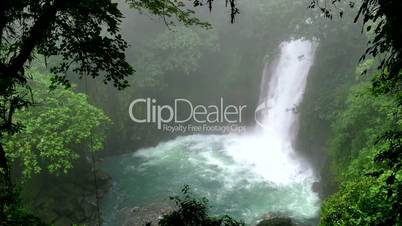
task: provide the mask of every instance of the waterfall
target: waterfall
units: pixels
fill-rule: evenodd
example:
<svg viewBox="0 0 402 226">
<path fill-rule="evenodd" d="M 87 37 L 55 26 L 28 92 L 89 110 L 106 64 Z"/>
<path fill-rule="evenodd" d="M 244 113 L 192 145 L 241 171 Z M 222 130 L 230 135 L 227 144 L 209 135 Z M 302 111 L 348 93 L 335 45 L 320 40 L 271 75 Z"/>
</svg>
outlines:
<svg viewBox="0 0 402 226">
<path fill-rule="evenodd" d="M 267 64 L 263 72 L 260 101 L 256 111 L 256 130 L 248 134 L 206 135 L 195 135 L 178 137 L 153 147 L 140 150 L 133 154 L 113 157 L 104 162 L 104 169 L 111 173 L 115 182 L 113 190 L 105 199 L 105 225 L 114 225 L 118 218 L 116 212 L 133 205 L 144 206 L 164 200 L 184 184 L 189 184 L 200 195 L 208 198 L 213 208 L 212 213 L 233 215 L 252 225 L 266 213 L 283 213 L 301 222 L 309 224 L 314 221 L 319 209 L 319 200 L 317 194 L 312 191 L 312 185 L 315 180 L 311 167 L 299 157 L 294 149 L 294 142 L 298 131 L 297 124 L 298 118 L 297 107 L 302 100 L 309 70 L 313 62 L 316 43 L 305 40 L 293 40 L 281 43 L 279 56 L 274 63 Z"/>
<path fill-rule="evenodd" d="M 301 101 L 304 93 L 307 77 L 311 66 L 313 62 L 316 45 L 312 42 L 300 39 L 295 41 L 283 42 L 280 46 L 280 57 L 276 64 L 272 64 L 274 68 L 270 70 L 267 66 L 264 68 L 263 77 L 263 81 L 268 81 L 266 86 L 262 87 L 260 98 L 260 103 L 256 111 L 257 115 L 259 111 L 263 111 L 262 123 L 257 123 L 263 127 L 265 132 L 279 140 L 283 143 L 294 140 L 296 134 L 297 108 Z M 267 89 L 263 87 L 268 87 Z"/>
<path fill-rule="evenodd" d="M 298 119 L 297 107 L 302 100 L 310 67 L 312 66 L 316 47 L 316 43 L 306 40 L 301 39 L 284 42 L 280 45 L 280 51 L 279 58 L 274 63 L 268 64 L 264 68 L 261 87 L 260 102 L 256 110 L 256 122 L 259 127 L 257 131 L 250 135 L 233 139 L 229 145 L 228 149 L 232 157 L 240 164 L 247 164 L 251 166 L 250 168 L 267 180 L 276 184 L 287 184 L 306 179 L 312 177 L 312 171 L 307 163 L 298 158 L 294 149 L 294 144 L 298 129 L 297 123 Z"/>
</svg>

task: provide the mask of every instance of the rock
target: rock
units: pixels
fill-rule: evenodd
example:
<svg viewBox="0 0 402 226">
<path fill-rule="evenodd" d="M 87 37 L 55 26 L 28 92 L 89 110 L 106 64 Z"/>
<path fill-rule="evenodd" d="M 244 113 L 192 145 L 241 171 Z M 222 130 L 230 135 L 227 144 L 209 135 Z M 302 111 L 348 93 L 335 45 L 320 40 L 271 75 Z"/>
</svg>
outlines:
<svg viewBox="0 0 402 226">
<path fill-rule="evenodd" d="M 120 220 L 119 225 L 127 226 L 138 225 L 146 225 L 147 223 L 151 223 L 151 225 L 157 225 L 162 216 L 169 213 L 173 211 L 173 207 L 167 202 L 156 202 L 140 207 L 136 206 L 131 208 L 127 207 L 123 208 L 118 211 L 118 219 Z"/>
<path fill-rule="evenodd" d="M 131 212 L 133 213 L 139 210 L 140 208 L 138 206 L 134 206 L 136 207 L 131 208 Z"/>
<path fill-rule="evenodd" d="M 262 220 L 258 222 L 256 226 L 303 226 L 303 225 L 295 221 L 291 218 L 285 215 L 273 213 L 269 213 L 264 216 L 263 216 Z"/>
<path fill-rule="evenodd" d="M 41 218 L 49 220 L 47 221 L 49 222 L 54 222 L 58 219 L 59 215 L 52 210 L 48 210 L 50 211 L 43 212 L 40 216 Z"/>
<path fill-rule="evenodd" d="M 321 185 L 320 182 L 314 182 L 312 185 L 312 191 L 318 193 L 322 193 Z"/>
<path fill-rule="evenodd" d="M 63 217 L 59 218 L 55 223 L 54 221 L 54 225 L 64 225 L 62 226 L 67 225 L 72 225 L 73 221 L 72 223 L 72 220 L 66 217 Z"/>
<path fill-rule="evenodd" d="M 256 225 L 257 226 L 295 226 L 295 224 L 293 224 L 291 218 L 283 217 L 273 217 L 275 218 L 263 220 Z"/>
<path fill-rule="evenodd" d="M 93 197 L 89 197 L 85 199 L 86 201 L 81 204 L 82 211 L 86 217 L 86 218 L 90 219 L 94 217 L 92 216 L 96 216 L 97 212 L 96 199 Z"/>
</svg>

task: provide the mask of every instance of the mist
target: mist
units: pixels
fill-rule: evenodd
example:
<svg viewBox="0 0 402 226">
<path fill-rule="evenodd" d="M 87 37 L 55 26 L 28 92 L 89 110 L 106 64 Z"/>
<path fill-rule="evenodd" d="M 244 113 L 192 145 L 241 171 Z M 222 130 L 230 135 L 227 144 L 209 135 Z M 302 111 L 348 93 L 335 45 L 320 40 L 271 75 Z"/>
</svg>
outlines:
<svg viewBox="0 0 402 226">
<path fill-rule="evenodd" d="M 388 68 L 382 69 L 376 55 L 361 58 L 376 33 L 367 28 L 380 22 L 355 19 L 361 5 L 342 2 L 323 7 L 316 1 L 292 0 L 202 1 L 104 1 L 95 6 L 88 0 L 88 4 L 66 5 L 54 14 L 54 21 L 31 50 L 30 57 L 18 72 L 23 78 L 4 89 L 3 102 L 12 106 L 12 97 L 31 100 L 16 108 L 2 111 L 14 117 L 15 131 L 1 137 L 12 183 L 17 199 L 45 225 L 65 226 L 69 225 L 136 226 L 163 225 L 203 226 L 212 225 L 351 225 L 355 218 L 343 221 L 336 218 L 348 219 L 349 214 L 335 215 L 359 199 L 347 192 L 378 185 L 366 176 L 378 167 L 377 150 L 383 150 L 375 140 L 390 129 L 400 127 L 397 95 L 384 92 L 372 94 L 370 90 L 384 78 L 379 73 L 388 73 Z M 2 44 L 3 62 L 12 61 L 20 48 L 13 48 L 30 39 L 23 27 L 35 25 L 39 19 L 33 14 L 22 24 L 7 22 L 11 28 L 3 36 L 10 44 Z M 45 10 L 47 5 L 38 4 L 38 9 Z M 51 6 L 57 7 L 56 1 L 48 1 Z M 366 159 L 376 159 L 366 165 Z M 7 219 L 3 225 L 13 225 Z M 35 11 L 33 6 L 22 7 Z"/>
</svg>

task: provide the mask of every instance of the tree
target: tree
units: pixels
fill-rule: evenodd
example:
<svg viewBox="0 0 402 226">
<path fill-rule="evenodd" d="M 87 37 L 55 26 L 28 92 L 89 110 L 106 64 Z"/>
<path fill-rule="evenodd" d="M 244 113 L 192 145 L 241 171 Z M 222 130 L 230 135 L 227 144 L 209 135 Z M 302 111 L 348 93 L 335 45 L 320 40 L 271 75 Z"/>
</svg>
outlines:
<svg viewBox="0 0 402 226">
<path fill-rule="evenodd" d="M 117 88 L 121 89 L 129 85 L 125 78 L 133 72 L 132 68 L 125 60 L 124 51 L 127 47 L 127 43 L 123 39 L 119 32 L 119 26 L 122 15 L 117 7 L 117 3 L 113 3 L 109 0 L 87 0 L 83 1 L 77 0 L 68 1 L 58 0 L 49 0 L 45 1 L 1 1 L 0 6 L 0 85 L 2 105 L 0 107 L 1 118 L 0 125 L 0 134 L 7 132 L 15 132 L 18 128 L 11 122 L 14 111 L 30 103 L 15 90 L 19 86 L 28 88 L 26 75 L 24 71 L 29 65 L 25 64 L 31 60 L 35 49 L 46 58 L 57 56 L 59 63 L 50 67 L 54 75 L 52 79 L 53 85 L 62 84 L 68 87 L 69 83 L 65 73 L 72 71 L 82 76 L 87 75 L 94 77 L 103 75 L 105 83 L 112 82 Z M 158 16 L 173 18 L 187 25 L 195 25 L 208 26 L 197 18 L 193 16 L 194 12 L 186 7 L 182 1 L 169 1 L 165 0 L 153 1 L 139 1 L 129 0 L 130 5 L 137 10 L 146 10 Z M 0 152 L 0 167 L 6 172 L 8 167 L 4 152 L 1 147 Z M 238 12 L 234 0 L 230 1 L 232 19 Z M 204 5 L 204 1 L 194 0 L 194 6 Z M 212 1 L 207 0 L 208 6 L 212 9 Z M 174 24 L 173 19 L 167 24 Z"/>
<path fill-rule="evenodd" d="M 332 123 L 332 128 L 333 134 L 328 144 L 328 148 L 332 161 L 333 169 L 339 177 L 350 164 L 362 154 L 363 150 L 372 148 L 381 135 L 391 128 L 399 128 L 395 124 L 395 118 L 399 115 L 395 110 L 396 101 L 394 97 L 384 96 L 373 97 L 370 89 L 372 85 L 368 82 L 363 82 L 352 87 L 349 91 L 350 92 L 344 104 L 345 108 L 335 113 L 336 116 Z M 355 164 L 353 166 L 357 171 L 362 168 Z M 369 165 L 365 160 L 361 164 Z"/>
<path fill-rule="evenodd" d="M 369 172 L 359 172 L 352 182 L 348 179 L 338 192 L 324 206 L 321 218 L 321 225 L 400 225 L 401 219 L 402 203 L 401 184 L 402 136 L 400 109 L 402 102 L 402 43 L 402 31 L 400 27 L 402 20 L 400 13 L 402 9 L 402 2 L 397 0 L 378 1 L 372 0 L 362 0 L 358 5 L 359 9 L 355 18 L 354 23 L 361 19 L 363 25 L 362 29 L 368 32 L 373 37 L 369 41 L 369 45 L 360 60 L 366 59 L 369 55 L 379 60 L 378 68 L 379 72 L 372 75 L 372 97 L 388 95 L 396 99 L 389 122 L 393 124 L 375 138 L 375 144 L 369 155 L 372 164 Z M 310 8 L 318 7 L 325 16 L 332 19 L 334 9 L 329 5 L 333 6 L 341 18 L 343 15 L 345 2 L 352 8 L 357 5 L 356 1 L 332 0 L 328 5 L 326 1 L 311 0 Z M 364 191 L 369 191 L 367 195 L 378 202 L 368 202 L 360 205 L 358 201 L 365 200 L 363 196 Z M 337 201 L 342 206 L 343 204 L 350 205 L 346 210 L 337 213 Z M 368 181 L 374 181 L 360 187 L 362 181 Z M 368 153 L 363 151 L 360 156 Z M 361 74 L 367 74 L 366 70 Z M 351 190 L 355 190 L 354 194 Z"/>
<path fill-rule="evenodd" d="M 369 45 L 362 57 L 362 60 L 369 56 L 382 58 L 377 68 L 383 71 L 373 78 L 373 88 L 376 93 L 389 93 L 398 95 L 402 104 L 402 97 L 400 93 L 402 85 L 402 45 L 400 40 L 402 40 L 402 31 L 400 27 L 402 20 L 400 13 L 402 10 L 402 2 L 397 0 L 378 1 L 372 0 L 362 0 L 361 2 L 340 0 L 332 0 L 330 1 L 334 7 L 330 7 L 331 4 L 327 4 L 328 0 L 324 0 L 324 3 L 317 0 L 311 0 L 310 8 L 319 8 L 326 17 L 332 19 L 334 10 L 338 12 L 340 17 L 344 15 L 345 2 L 353 9 L 357 4 L 359 9 L 354 21 L 356 23 L 360 18 L 363 22 L 363 28 L 368 32 L 372 32 L 373 37 L 368 43 Z"/>
<path fill-rule="evenodd" d="M 196 24 L 204 26 L 210 26 L 206 23 L 202 23 L 198 18 L 191 16 L 195 13 L 193 10 L 186 8 L 186 3 L 181 0 L 126 0 L 132 7 L 141 11 L 145 10 L 151 12 L 153 15 L 162 16 L 166 25 L 175 25 L 174 19 L 178 20 L 185 25 L 191 25 Z M 230 15 L 231 23 L 233 23 L 237 14 L 239 14 L 239 10 L 236 6 L 236 0 L 225 0 L 226 7 L 230 7 Z M 192 0 L 194 7 L 200 6 L 207 5 L 210 11 L 212 10 L 214 0 Z"/>
<path fill-rule="evenodd" d="M 171 29 L 167 29 L 159 34 L 152 40 L 146 42 L 144 48 L 138 50 L 142 53 L 134 59 L 137 66 L 137 79 L 135 82 L 143 86 L 161 86 L 163 82 L 163 76 L 168 72 L 183 73 L 187 75 L 199 69 L 199 63 L 204 53 L 202 50 L 207 50 L 211 52 L 219 49 L 218 39 L 216 30 L 207 30 L 191 28 L 183 26 L 178 26 Z"/>
<path fill-rule="evenodd" d="M 372 86 L 369 82 L 363 82 L 352 87 L 342 110 L 336 112 L 332 127 L 334 134 L 330 140 L 328 147 L 330 153 L 333 170 L 335 171 L 340 186 L 339 190 L 325 201 L 321 210 L 320 225 L 399 225 L 402 219 L 400 213 L 402 209 L 402 196 L 401 192 L 402 182 L 401 152 L 402 148 L 401 129 L 402 123 L 401 110 L 398 106 L 398 101 L 396 97 L 391 95 L 373 95 Z M 366 66 L 357 71 L 369 69 Z"/>
<path fill-rule="evenodd" d="M 26 107 L 32 102 L 29 100 L 30 88 L 25 70 L 30 67 L 27 63 L 33 59 L 35 51 L 43 53 L 44 57 L 60 56 L 62 62 L 51 67 L 54 73 L 53 84 L 60 84 L 69 85 L 65 74 L 70 69 L 75 72 L 95 77 L 103 73 L 105 82 L 112 81 L 119 89 L 127 86 L 125 79 L 133 71 L 130 65 L 126 62 L 123 51 L 128 46 L 119 33 L 118 25 L 122 16 L 116 4 L 106 0 L 98 1 L 89 0 L 85 1 L 72 0 L 74 1 L 53 0 L 55 1 L 1 1 L 0 6 L 0 78 L 0 137 L 2 141 L 6 133 L 14 134 L 22 127 L 12 121 L 16 110 Z M 2 171 L 1 178 L 7 188 L 11 189 L 10 167 L 2 143 L 0 149 L 0 167 Z M 106 32 L 102 32 L 102 28 L 106 28 Z"/>
<path fill-rule="evenodd" d="M 3 141 L 7 133 L 12 135 L 20 130 L 22 125 L 14 123 L 13 119 L 16 111 L 32 104 L 30 98 L 30 85 L 28 81 L 28 75 L 24 72 L 30 67 L 29 63 L 35 56 L 35 52 L 43 55 L 45 59 L 52 58 L 54 63 L 49 66 L 53 75 L 51 79 L 53 89 L 58 85 L 69 86 L 67 73 L 71 71 L 80 76 L 89 76 L 94 77 L 103 76 L 104 83 L 110 82 L 120 90 L 128 86 L 127 76 L 133 73 L 133 68 L 126 62 L 124 52 L 128 45 L 120 34 L 119 26 L 122 15 L 116 4 L 109 0 L 57 0 L 29 1 L 16 0 L 14 1 L 0 1 L 0 8 L 0 140 Z M 172 0 L 162 0 L 154 1 L 143 0 L 139 1 L 130 1 L 133 8 L 140 10 L 146 10 L 158 16 L 167 17 L 187 25 L 205 25 L 193 15 L 193 11 L 188 9 L 182 1 Z M 6 188 L 7 193 L 12 193 L 12 186 L 8 159 L 2 143 L 0 143 L 0 185 Z M 229 0 L 231 9 L 232 21 L 238 12 L 234 0 Z M 204 1 L 194 0 L 194 6 L 204 5 Z M 206 0 L 207 5 L 212 9 L 212 0 Z"/>
<path fill-rule="evenodd" d="M 24 125 L 24 129 L 17 133 L 4 137 L 4 147 L 8 158 L 14 162 L 19 161 L 22 166 L 22 171 L 25 178 L 30 178 L 32 174 L 39 174 L 43 169 L 55 174 L 66 173 L 73 166 L 72 161 L 77 159 L 86 153 L 81 150 L 95 152 L 101 150 L 103 146 L 104 138 L 104 133 L 103 129 L 110 123 L 110 120 L 103 111 L 89 104 L 85 94 L 76 93 L 71 89 L 67 89 L 57 88 L 51 91 L 47 91 L 50 84 L 48 75 L 41 74 L 35 71 L 28 71 L 32 75 L 32 79 L 29 83 L 34 97 L 34 106 L 22 109 L 15 113 L 15 122 Z"/>
</svg>

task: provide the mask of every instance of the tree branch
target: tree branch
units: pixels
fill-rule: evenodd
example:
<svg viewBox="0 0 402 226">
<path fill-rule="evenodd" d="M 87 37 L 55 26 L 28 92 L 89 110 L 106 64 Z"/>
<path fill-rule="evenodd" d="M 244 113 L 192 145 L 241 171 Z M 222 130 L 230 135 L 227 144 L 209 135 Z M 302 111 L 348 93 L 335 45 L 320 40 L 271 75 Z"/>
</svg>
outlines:
<svg viewBox="0 0 402 226">
<path fill-rule="evenodd" d="M 2 42 L 2 38 L 5 27 L 7 23 L 6 16 L 6 1 L 2 1 L 4 0 L 0 1 L 0 46 Z"/>
<path fill-rule="evenodd" d="M 20 52 L 11 62 L 8 69 L 9 76 L 15 76 L 23 67 L 27 60 L 28 60 L 37 44 L 45 37 L 46 33 L 56 18 L 57 13 L 64 4 L 65 0 L 55 0 L 53 4 L 49 6 L 37 20 L 30 30 L 29 36 L 24 39 L 22 43 Z"/>
</svg>

